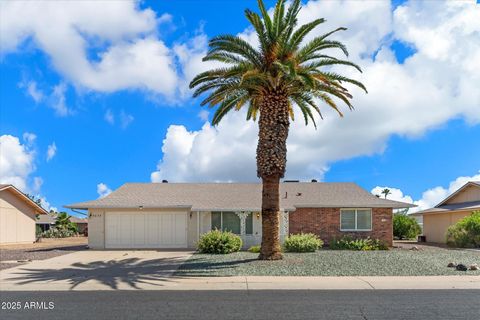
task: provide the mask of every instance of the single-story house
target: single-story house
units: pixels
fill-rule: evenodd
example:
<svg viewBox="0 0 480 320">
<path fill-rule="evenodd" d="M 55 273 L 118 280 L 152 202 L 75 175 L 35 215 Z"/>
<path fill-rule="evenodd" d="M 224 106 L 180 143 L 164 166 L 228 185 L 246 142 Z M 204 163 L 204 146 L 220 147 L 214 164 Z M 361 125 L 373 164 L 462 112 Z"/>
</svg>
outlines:
<svg viewBox="0 0 480 320">
<path fill-rule="evenodd" d="M 87 235 L 88 233 L 88 219 L 84 218 L 79 218 L 74 216 L 70 216 L 70 221 L 76 224 L 77 225 L 77 229 L 79 234 Z"/>
<path fill-rule="evenodd" d="M 241 236 L 245 247 L 260 244 L 262 231 L 261 224 L 261 184 L 255 183 L 128 183 L 101 199 L 68 205 L 67 208 L 88 210 L 89 224 L 89 247 L 96 249 L 113 248 L 194 248 L 201 235 L 213 229 L 229 230 Z M 313 232 L 327 242 L 345 235 L 364 238 L 368 237 L 380 239 L 391 245 L 393 240 L 392 219 L 392 209 L 411 207 L 414 205 L 379 198 L 353 183 L 283 182 L 280 187 L 281 203 L 281 216 L 280 231 L 281 239 L 290 234 L 305 232 Z"/>
<path fill-rule="evenodd" d="M 37 220 L 36 219 L 36 224 L 42 231 L 43 232 L 48 230 L 54 226 L 56 221 L 57 215 L 57 213 L 49 213 L 46 215 L 39 216 Z M 76 224 L 78 229 L 78 233 L 81 234 L 87 234 L 88 232 L 88 220 L 84 218 L 79 218 L 72 216 L 70 216 L 70 221 Z"/>
<path fill-rule="evenodd" d="M 417 212 L 411 215 L 423 216 L 423 234 L 425 237 L 427 242 L 442 243 L 446 243 L 446 234 L 448 227 L 454 224 L 461 219 L 469 215 L 476 210 L 480 210 L 480 181 L 472 181 L 467 183 L 431 209 L 424 210 Z"/>
<path fill-rule="evenodd" d="M 36 223 L 37 227 L 41 229 L 42 232 L 46 231 L 53 227 L 55 225 L 56 217 L 56 213 L 48 213 L 48 214 L 40 216 L 37 218 Z"/>
<path fill-rule="evenodd" d="M 32 243 L 36 241 L 35 224 L 37 215 L 46 215 L 48 212 L 18 189 L 10 184 L 0 184 L 0 245 L 9 244 Z"/>
</svg>

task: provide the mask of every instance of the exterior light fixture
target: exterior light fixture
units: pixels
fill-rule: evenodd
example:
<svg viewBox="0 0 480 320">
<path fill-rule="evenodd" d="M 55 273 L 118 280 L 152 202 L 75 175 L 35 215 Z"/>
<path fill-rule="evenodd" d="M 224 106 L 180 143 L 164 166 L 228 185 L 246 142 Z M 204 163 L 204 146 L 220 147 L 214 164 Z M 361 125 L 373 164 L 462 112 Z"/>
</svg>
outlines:
<svg viewBox="0 0 480 320">
<path fill-rule="evenodd" d="M 260 212 L 256 212 L 256 216 L 258 220 L 260 217 Z"/>
</svg>

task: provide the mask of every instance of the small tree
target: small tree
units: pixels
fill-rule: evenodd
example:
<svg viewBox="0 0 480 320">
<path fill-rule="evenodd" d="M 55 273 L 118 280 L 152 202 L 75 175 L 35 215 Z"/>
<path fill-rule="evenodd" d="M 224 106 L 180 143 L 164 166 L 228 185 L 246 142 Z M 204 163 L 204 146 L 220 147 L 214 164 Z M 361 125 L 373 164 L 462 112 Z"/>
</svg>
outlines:
<svg viewBox="0 0 480 320">
<path fill-rule="evenodd" d="M 57 217 L 55 223 L 55 227 L 60 230 L 67 230 L 75 232 L 77 232 L 77 228 L 78 229 L 76 224 L 70 221 L 70 217 L 66 212 L 62 212 L 57 215 Z"/>
<path fill-rule="evenodd" d="M 393 233 L 395 238 L 402 239 L 413 239 L 421 233 L 421 228 L 416 219 L 413 217 L 400 213 L 396 213 L 393 218 Z"/>
<path fill-rule="evenodd" d="M 480 248 L 480 211 L 474 211 L 471 215 L 467 216 L 448 228 L 446 236 L 446 241 L 448 245 L 458 247 Z"/>
</svg>

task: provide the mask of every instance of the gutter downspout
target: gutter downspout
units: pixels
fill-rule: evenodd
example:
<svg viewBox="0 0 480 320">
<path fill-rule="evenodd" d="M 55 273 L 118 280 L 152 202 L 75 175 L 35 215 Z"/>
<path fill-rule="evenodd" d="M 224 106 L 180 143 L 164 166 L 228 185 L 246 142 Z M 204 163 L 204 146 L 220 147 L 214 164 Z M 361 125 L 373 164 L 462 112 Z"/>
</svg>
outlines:
<svg viewBox="0 0 480 320">
<path fill-rule="evenodd" d="M 88 217 L 88 212 L 86 213 L 76 210 L 72 208 L 69 209 L 74 212 Z"/>
</svg>

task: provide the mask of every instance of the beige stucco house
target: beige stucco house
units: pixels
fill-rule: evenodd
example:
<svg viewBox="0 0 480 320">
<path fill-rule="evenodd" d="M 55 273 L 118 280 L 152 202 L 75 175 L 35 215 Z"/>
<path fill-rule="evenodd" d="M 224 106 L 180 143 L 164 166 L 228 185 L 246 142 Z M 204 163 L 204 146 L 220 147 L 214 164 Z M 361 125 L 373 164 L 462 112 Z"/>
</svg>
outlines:
<svg viewBox="0 0 480 320">
<path fill-rule="evenodd" d="M 262 235 L 261 196 L 262 184 L 255 183 L 126 183 L 105 198 L 64 206 L 68 208 L 88 210 L 88 227 L 89 247 L 95 249 L 126 248 L 194 248 L 201 235 L 213 229 L 228 230 L 240 235 L 246 248 L 260 244 Z M 291 233 L 310 232 L 316 233 L 326 242 L 334 238 L 340 238 L 345 235 L 364 238 L 368 237 L 380 239 L 391 245 L 393 237 L 392 224 L 392 208 L 413 207 L 410 204 L 378 198 L 353 183 L 287 182 L 280 185 L 281 209 L 280 235 L 282 240 Z"/>
<path fill-rule="evenodd" d="M 417 212 L 414 215 L 423 217 L 423 232 L 427 242 L 442 243 L 446 243 L 446 234 L 448 227 L 454 224 L 461 219 L 472 213 L 473 211 L 480 210 L 480 181 L 473 182 L 468 182 L 433 208 Z"/>
<path fill-rule="evenodd" d="M 10 244 L 31 243 L 35 242 L 36 238 L 35 231 L 36 219 L 36 215 L 41 214 L 47 214 L 47 211 L 33 201 L 23 193 L 12 185 L 6 184 L 0 184 L 0 245 Z"/>
</svg>

